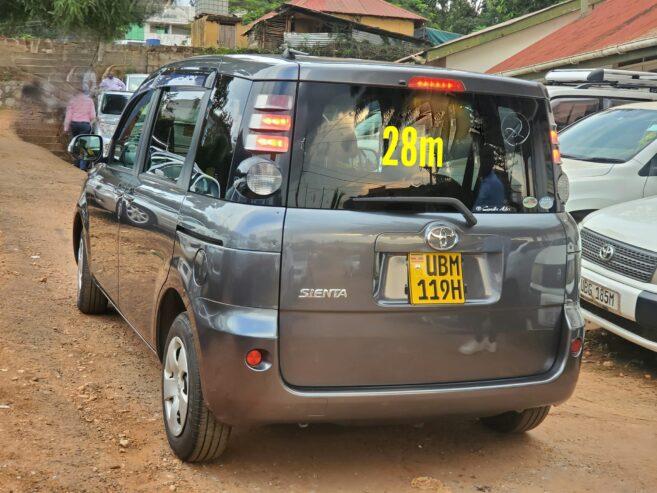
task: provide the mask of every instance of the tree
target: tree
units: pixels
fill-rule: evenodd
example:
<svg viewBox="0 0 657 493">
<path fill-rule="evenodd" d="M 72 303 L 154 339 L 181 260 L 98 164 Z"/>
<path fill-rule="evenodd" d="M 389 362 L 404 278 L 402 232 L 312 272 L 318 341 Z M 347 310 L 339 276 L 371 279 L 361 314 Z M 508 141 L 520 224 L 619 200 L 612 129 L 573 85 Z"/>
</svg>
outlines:
<svg viewBox="0 0 657 493">
<path fill-rule="evenodd" d="M 112 40 L 122 37 L 131 24 L 141 24 L 149 16 L 161 11 L 167 2 L 160 0 L 0 0 L 0 10 L 2 14 L 0 22 L 0 34 L 9 35 L 29 34 L 38 35 L 69 35 L 104 40 Z"/>
<path fill-rule="evenodd" d="M 483 6 L 480 17 L 480 22 L 483 27 L 492 25 L 506 21 L 526 14 L 540 10 L 560 2 L 561 0 L 486 0 Z"/>
</svg>

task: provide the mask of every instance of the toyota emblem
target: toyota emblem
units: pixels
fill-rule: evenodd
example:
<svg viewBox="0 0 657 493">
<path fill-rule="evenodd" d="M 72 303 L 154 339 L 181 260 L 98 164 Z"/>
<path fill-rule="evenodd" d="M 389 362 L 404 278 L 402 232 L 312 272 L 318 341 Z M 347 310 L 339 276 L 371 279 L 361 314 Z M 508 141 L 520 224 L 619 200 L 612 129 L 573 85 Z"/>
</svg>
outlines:
<svg viewBox="0 0 657 493">
<path fill-rule="evenodd" d="M 598 253 L 599 258 L 604 262 L 609 262 L 612 258 L 615 252 L 615 250 L 613 246 L 609 244 L 604 244 L 600 249 Z"/>
<path fill-rule="evenodd" d="M 426 237 L 427 244 L 432 248 L 436 250 L 448 250 L 454 247 L 458 242 L 459 238 L 457 233 L 452 228 L 444 226 L 435 227 L 428 230 Z"/>
</svg>

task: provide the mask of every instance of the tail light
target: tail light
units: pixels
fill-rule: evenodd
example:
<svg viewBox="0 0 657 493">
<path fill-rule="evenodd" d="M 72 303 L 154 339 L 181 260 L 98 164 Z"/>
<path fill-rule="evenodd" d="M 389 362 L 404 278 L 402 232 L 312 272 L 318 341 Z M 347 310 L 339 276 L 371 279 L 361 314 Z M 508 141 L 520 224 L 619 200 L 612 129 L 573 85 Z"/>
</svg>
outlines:
<svg viewBox="0 0 657 493">
<path fill-rule="evenodd" d="M 288 111 L 292 109 L 293 105 L 293 100 L 292 96 L 286 95 L 262 94 L 257 96 L 254 107 L 256 110 L 275 111 Z"/>
<path fill-rule="evenodd" d="M 553 164 L 558 165 L 562 164 L 561 154 L 559 146 L 558 134 L 555 126 L 550 131 L 550 137 L 551 151 Z"/>
<path fill-rule="evenodd" d="M 417 77 L 412 77 L 408 82 L 408 87 L 412 89 L 437 91 L 446 92 L 465 92 L 465 87 L 463 82 L 459 80 L 439 78 Z"/>
<path fill-rule="evenodd" d="M 287 131 L 290 130 L 292 122 L 291 117 L 287 115 L 267 114 L 255 114 L 251 116 L 250 129 L 255 130 Z"/>
<path fill-rule="evenodd" d="M 246 138 L 245 149 L 254 152 L 279 153 L 286 153 L 289 148 L 289 138 L 286 136 L 282 136 L 263 134 L 249 134 Z"/>
</svg>

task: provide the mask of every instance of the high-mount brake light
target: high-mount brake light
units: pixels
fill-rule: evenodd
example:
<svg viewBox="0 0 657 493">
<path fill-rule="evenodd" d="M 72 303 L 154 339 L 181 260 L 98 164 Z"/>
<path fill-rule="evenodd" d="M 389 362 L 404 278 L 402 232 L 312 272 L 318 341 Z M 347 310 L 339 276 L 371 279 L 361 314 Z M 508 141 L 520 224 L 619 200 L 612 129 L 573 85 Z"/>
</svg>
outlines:
<svg viewBox="0 0 657 493">
<path fill-rule="evenodd" d="M 249 127 L 253 130 L 289 131 L 290 130 L 292 123 L 291 117 L 287 115 L 267 114 L 255 114 L 252 115 Z"/>
<path fill-rule="evenodd" d="M 287 111 L 292 109 L 293 105 L 293 100 L 292 96 L 286 95 L 261 94 L 257 96 L 255 103 L 254 109 L 258 110 L 273 111 Z"/>
<path fill-rule="evenodd" d="M 250 151 L 257 152 L 280 153 L 286 153 L 289 148 L 289 138 L 284 136 L 280 136 L 257 134 L 251 134 L 246 137 L 245 149 Z"/>
<path fill-rule="evenodd" d="M 412 77 L 408 82 L 408 87 L 413 89 L 448 92 L 465 92 L 465 87 L 462 81 L 453 79 L 432 78 L 424 77 Z"/>
</svg>

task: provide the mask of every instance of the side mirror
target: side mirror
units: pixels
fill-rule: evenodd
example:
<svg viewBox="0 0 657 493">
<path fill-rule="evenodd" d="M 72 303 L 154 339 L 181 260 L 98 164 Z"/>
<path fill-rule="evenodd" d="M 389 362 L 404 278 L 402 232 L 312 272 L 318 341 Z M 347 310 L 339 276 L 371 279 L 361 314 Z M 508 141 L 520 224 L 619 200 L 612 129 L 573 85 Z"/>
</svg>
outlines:
<svg viewBox="0 0 657 493">
<path fill-rule="evenodd" d="M 103 152 L 103 138 L 99 135 L 78 135 L 71 140 L 68 146 L 68 152 L 76 160 L 84 161 L 89 165 L 97 162 L 102 158 Z"/>
</svg>

